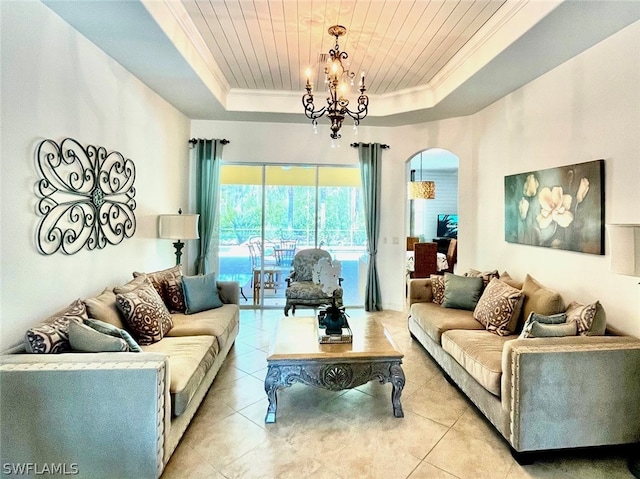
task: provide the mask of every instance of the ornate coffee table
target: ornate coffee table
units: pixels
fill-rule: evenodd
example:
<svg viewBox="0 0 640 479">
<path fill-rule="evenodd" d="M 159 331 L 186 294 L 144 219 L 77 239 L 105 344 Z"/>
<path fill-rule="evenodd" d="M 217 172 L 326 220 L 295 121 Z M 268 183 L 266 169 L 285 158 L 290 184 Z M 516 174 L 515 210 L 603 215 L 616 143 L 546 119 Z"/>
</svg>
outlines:
<svg viewBox="0 0 640 479">
<path fill-rule="evenodd" d="M 404 417 L 400 399 L 405 382 L 405 377 L 401 366 L 403 355 L 395 346 L 389 334 L 377 320 L 369 318 L 349 318 L 349 324 L 353 333 L 353 342 L 349 344 L 318 344 L 317 321 L 315 317 L 283 317 L 279 324 L 267 358 L 268 370 L 265 380 L 265 389 L 269 402 L 265 423 L 272 423 L 276 422 L 277 398 L 278 389 L 291 386 L 295 382 L 335 391 L 354 388 L 375 379 L 383 383 L 391 382 L 392 386 L 391 400 L 395 417 Z"/>
</svg>

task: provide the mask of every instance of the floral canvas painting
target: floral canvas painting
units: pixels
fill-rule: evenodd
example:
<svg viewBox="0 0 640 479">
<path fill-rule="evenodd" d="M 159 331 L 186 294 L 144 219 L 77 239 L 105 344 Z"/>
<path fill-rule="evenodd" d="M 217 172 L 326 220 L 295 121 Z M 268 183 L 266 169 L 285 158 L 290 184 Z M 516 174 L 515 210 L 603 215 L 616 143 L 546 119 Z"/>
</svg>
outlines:
<svg viewBox="0 0 640 479">
<path fill-rule="evenodd" d="M 507 176 L 505 178 L 505 240 L 509 242 L 568 250 L 600 255 L 604 254 L 604 159 L 589 162 Z"/>
</svg>

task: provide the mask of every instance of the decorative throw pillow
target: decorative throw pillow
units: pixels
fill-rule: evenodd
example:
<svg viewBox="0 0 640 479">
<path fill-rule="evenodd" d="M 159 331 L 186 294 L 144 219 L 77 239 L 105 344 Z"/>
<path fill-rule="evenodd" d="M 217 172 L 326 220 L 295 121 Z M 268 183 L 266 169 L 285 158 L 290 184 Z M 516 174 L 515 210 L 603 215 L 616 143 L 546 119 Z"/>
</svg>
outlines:
<svg viewBox="0 0 640 479">
<path fill-rule="evenodd" d="M 70 322 L 82 322 L 88 317 L 85 305 L 82 300 L 77 299 L 64 309 L 49 317 L 42 323 L 32 328 L 28 329 L 25 335 L 25 350 L 30 353 L 61 353 L 70 351 L 70 346 L 68 336 L 68 328 Z"/>
<path fill-rule="evenodd" d="M 113 291 L 113 289 L 105 289 L 101 294 L 93 298 L 86 299 L 84 300 L 87 310 L 88 316 L 112 325 L 118 328 L 124 328 L 121 316 L 116 304 L 116 295 Z"/>
<path fill-rule="evenodd" d="M 124 352 L 129 350 L 127 344 L 123 339 L 101 333 L 90 327 L 84 324 L 73 321 L 69 322 L 68 332 L 69 342 L 72 350 L 83 352 Z"/>
<path fill-rule="evenodd" d="M 120 286 L 116 286 L 112 289 L 116 295 L 130 292 L 145 284 L 145 283 L 149 281 L 146 274 L 140 274 L 126 284 Z"/>
<path fill-rule="evenodd" d="M 182 284 L 182 273 L 179 264 L 173 267 L 163 270 L 150 273 L 145 273 L 133 272 L 134 278 L 141 275 L 145 274 L 149 279 L 167 307 L 170 311 L 174 312 L 185 313 L 185 301 Z"/>
<path fill-rule="evenodd" d="M 183 276 L 182 281 L 186 306 L 186 314 L 191 314 L 210 309 L 220 308 L 223 304 L 218 293 L 216 277 L 214 273 L 196 276 Z"/>
<path fill-rule="evenodd" d="M 430 278 L 431 282 L 432 294 L 433 299 L 432 300 L 433 303 L 441 305 L 444 300 L 444 288 L 445 290 L 444 275 L 431 275 Z"/>
<path fill-rule="evenodd" d="M 144 285 L 152 285 L 151 281 L 145 273 L 138 273 L 138 276 L 134 277 L 131 281 L 122 286 L 117 286 L 113 288 L 116 295 L 126 293 L 132 292 L 136 290 L 140 287 Z M 174 326 L 169 314 L 169 320 L 165 319 L 163 325 L 164 335 Z M 162 303 L 166 307 L 162 308 L 165 310 L 167 309 L 166 305 L 157 291 L 156 287 L 152 286 L 156 292 Z M 122 312 L 122 311 L 119 305 L 117 305 L 118 309 Z"/>
<path fill-rule="evenodd" d="M 130 292 L 117 294 L 116 299 L 118 307 L 123 314 L 130 329 L 136 337 L 139 344 L 146 345 L 159 341 L 170 330 L 173 325 L 171 315 L 149 280 L 145 278 L 145 283 L 141 286 Z"/>
<path fill-rule="evenodd" d="M 523 282 L 521 281 L 515 280 L 515 279 L 511 277 L 509 273 L 505 271 L 501 275 L 500 273 L 499 279 L 509 285 L 517 289 L 522 289 L 523 287 Z"/>
<path fill-rule="evenodd" d="M 541 328 L 537 325 L 550 325 L 552 326 L 562 324 L 566 324 L 567 315 L 564 313 L 560 313 L 548 316 L 531 312 L 525 322 L 520 337 L 521 339 L 530 337 L 545 337 L 544 328 Z M 559 334 L 553 334 L 550 331 L 546 336 L 556 336 Z M 532 332 L 534 328 L 537 333 L 535 336 Z M 572 335 L 576 335 L 575 331 Z"/>
<path fill-rule="evenodd" d="M 482 278 L 478 277 L 469 277 L 461 276 L 450 273 L 445 273 L 444 278 L 445 286 L 444 297 L 442 306 L 448 308 L 463 309 L 472 311 L 474 310 L 482 292 L 483 284 Z"/>
<path fill-rule="evenodd" d="M 524 294 L 524 299 L 522 309 L 521 320 L 522 324 L 527 317 L 532 312 L 543 315 L 553 315 L 564 311 L 565 308 L 563 300 L 559 293 L 543 286 L 532 277 L 527 275 L 523 284 L 522 290 Z"/>
<path fill-rule="evenodd" d="M 574 301 L 568 307 L 566 311 L 567 319 L 567 323 L 575 322 L 577 326 L 578 335 L 604 335 L 606 328 L 606 315 L 604 310 L 599 301 L 588 305 L 583 305 Z"/>
<path fill-rule="evenodd" d="M 525 338 L 555 337 L 576 336 L 577 332 L 577 327 L 575 323 L 546 324 L 538 322 L 533 322 Z"/>
<path fill-rule="evenodd" d="M 485 289 L 476 306 L 473 314 L 474 318 L 484 325 L 486 330 L 501 336 L 506 336 L 512 334 L 516 328 L 522 302 L 523 295 L 521 291 L 512 287 L 496 278 L 493 278 Z"/>
<path fill-rule="evenodd" d="M 471 277 L 478 277 L 482 278 L 483 284 L 483 289 L 487 286 L 493 278 L 499 278 L 500 276 L 497 270 L 490 271 L 486 271 L 482 272 L 474 269 L 470 269 L 464 276 Z"/>
<path fill-rule="evenodd" d="M 127 351 L 136 352 L 142 352 L 142 350 L 138 344 L 130 334 L 125 330 L 112 325 L 112 324 L 95 319 L 90 318 L 84 321 L 86 325 L 99 332 L 105 334 L 124 340 L 128 347 Z"/>
</svg>

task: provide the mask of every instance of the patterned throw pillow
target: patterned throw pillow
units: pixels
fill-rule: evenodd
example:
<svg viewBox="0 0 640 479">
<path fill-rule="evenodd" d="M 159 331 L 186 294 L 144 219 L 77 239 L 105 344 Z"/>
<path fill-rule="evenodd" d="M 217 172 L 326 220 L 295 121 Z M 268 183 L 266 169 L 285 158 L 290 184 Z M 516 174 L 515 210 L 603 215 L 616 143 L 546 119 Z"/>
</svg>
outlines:
<svg viewBox="0 0 640 479">
<path fill-rule="evenodd" d="M 88 318 L 86 308 L 84 302 L 79 299 L 73 302 L 66 308 L 53 315 L 39 325 L 27 330 L 25 337 L 25 350 L 30 353 L 61 353 L 70 351 L 71 349 L 68 337 L 68 329 L 70 321 L 82 322 Z"/>
<path fill-rule="evenodd" d="M 148 279 L 147 279 L 143 285 L 133 291 L 126 293 L 117 294 L 116 299 L 118 307 L 124 316 L 129 328 L 136 338 L 139 344 L 146 345 L 159 341 L 173 326 L 172 318 L 162 300 Z"/>
<path fill-rule="evenodd" d="M 588 305 L 583 305 L 574 301 L 568 307 L 566 311 L 567 318 L 566 323 L 576 322 L 577 326 L 578 335 L 604 335 L 606 327 L 606 318 L 604 310 L 598 301 Z"/>
<path fill-rule="evenodd" d="M 182 282 L 182 274 L 179 264 L 171 268 L 146 274 L 149 279 L 167 307 L 172 312 L 184 313 L 186 308 Z M 146 273 L 133 272 L 134 278 Z"/>
<path fill-rule="evenodd" d="M 432 302 L 440 305 L 444 302 L 444 296 L 445 284 L 443 275 L 431 275 L 430 277 L 433 297 Z"/>
<path fill-rule="evenodd" d="M 493 278 L 499 278 L 500 276 L 497 270 L 490 271 L 486 271 L 482 272 L 474 269 L 470 269 L 464 276 L 471 277 L 478 277 L 482 278 L 483 284 L 483 288 L 486 288 L 487 286 Z"/>
<path fill-rule="evenodd" d="M 510 286 L 496 278 L 490 281 L 480 299 L 474 311 L 473 317 L 485 326 L 486 330 L 501 336 L 506 336 L 512 334 L 516 328 L 522 303 L 523 296 L 521 291 Z"/>
</svg>

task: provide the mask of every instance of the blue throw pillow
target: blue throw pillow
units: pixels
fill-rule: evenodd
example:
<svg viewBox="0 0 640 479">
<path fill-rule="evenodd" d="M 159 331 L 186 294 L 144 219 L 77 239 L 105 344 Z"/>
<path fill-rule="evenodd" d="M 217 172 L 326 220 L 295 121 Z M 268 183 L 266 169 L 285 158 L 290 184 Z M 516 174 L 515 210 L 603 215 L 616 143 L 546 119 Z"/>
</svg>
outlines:
<svg viewBox="0 0 640 479">
<path fill-rule="evenodd" d="M 125 341 L 128 347 L 128 351 L 133 352 L 142 352 L 141 348 L 132 336 L 125 330 L 103 321 L 92 318 L 84 319 L 84 324 L 101 333 L 115 337 L 120 338 Z"/>
<path fill-rule="evenodd" d="M 206 275 L 192 276 L 182 276 L 182 282 L 186 305 L 186 314 L 191 314 L 210 309 L 220 308 L 223 305 L 218 292 L 216 277 L 214 272 Z"/>
<path fill-rule="evenodd" d="M 444 278 L 445 285 L 444 292 L 443 307 L 448 308 L 461 309 L 473 311 L 475 308 L 481 295 L 484 284 L 481 277 L 470 277 L 460 276 L 449 273 L 445 273 Z"/>
</svg>

